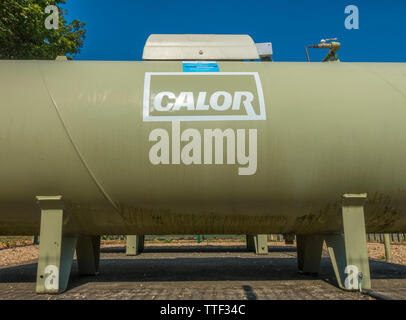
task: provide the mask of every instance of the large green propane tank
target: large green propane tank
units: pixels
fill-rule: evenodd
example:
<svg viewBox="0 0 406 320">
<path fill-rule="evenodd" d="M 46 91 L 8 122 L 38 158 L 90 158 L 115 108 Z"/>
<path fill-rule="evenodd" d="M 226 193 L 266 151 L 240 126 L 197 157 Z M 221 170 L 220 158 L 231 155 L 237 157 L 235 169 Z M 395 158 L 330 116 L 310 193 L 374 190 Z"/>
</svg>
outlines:
<svg viewBox="0 0 406 320">
<path fill-rule="evenodd" d="M 406 232 L 406 63 L 296 63 L 218 62 L 220 73 L 183 72 L 182 62 L 36 61 L 0 61 L 0 234 L 39 234 L 40 212 L 35 196 L 62 195 L 69 209 L 64 217 L 64 227 L 67 232 L 90 234 L 235 234 L 339 232 L 342 228 L 341 195 L 348 193 L 368 193 L 365 215 L 367 232 Z"/>
</svg>

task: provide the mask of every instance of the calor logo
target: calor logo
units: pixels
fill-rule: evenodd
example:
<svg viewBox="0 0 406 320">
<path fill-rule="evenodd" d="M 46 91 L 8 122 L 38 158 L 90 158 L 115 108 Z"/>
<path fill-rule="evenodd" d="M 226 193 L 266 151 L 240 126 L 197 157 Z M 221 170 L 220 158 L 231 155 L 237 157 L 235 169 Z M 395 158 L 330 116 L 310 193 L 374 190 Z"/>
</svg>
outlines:
<svg viewBox="0 0 406 320">
<path fill-rule="evenodd" d="M 258 130 L 252 127 L 252 123 L 247 124 L 252 128 L 244 128 L 244 120 L 266 120 L 265 105 L 261 82 L 257 72 L 151 72 L 145 74 L 143 110 L 143 122 L 162 122 L 159 128 L 153 128 L 149 135 L 149 141 L 151 145 L 148 156 L 151 165 L 192 166 L 197 165 L 201 166 L 234 165 L 238 166 L 237 174 L 241 176 L 249 176 L 257 173 L 257 164 Z M 203 127 L 190 125 L 190 121 L 199 121 L 206 122 Z M 228 122 L 235 120 L 242 121 L 237 127 Z M 226 121 L 228 125 L 224 125 L 219 121 Z"/>
<path fill-rule="evenodd" d="M 143 121 L 204 121 L 239 120 L 266 120 L 264 100 L 261 83 L 257 72 L 223 72 L 219 73 L 207 72 L 196 73 L 192 72 L 145 73 Z"/>
</svg>

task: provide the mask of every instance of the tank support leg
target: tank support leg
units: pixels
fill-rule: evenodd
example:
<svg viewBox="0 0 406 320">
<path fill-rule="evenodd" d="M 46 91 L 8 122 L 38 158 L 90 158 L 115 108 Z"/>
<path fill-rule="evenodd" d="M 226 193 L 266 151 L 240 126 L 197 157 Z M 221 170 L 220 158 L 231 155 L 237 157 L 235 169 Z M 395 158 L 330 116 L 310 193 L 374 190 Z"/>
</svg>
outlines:
<svg viewBox="0 0 406 320">
<path fill-rule="evenodd" d="M 254 236 L 254 240 L 255 252 L 257 255 L 268 254 L 268 235 L 264 234 L 258 234 Z"/>
<path fill-rule="evenodd" d="M 38 196 L 37 201 L 41 209 L 40 244 L 37 270 L 36 293 L 59 293 L 65 291 L 67 287 L 70 275 L 74 252 L 76 247 L 77 240 L 77 236 L 68 236 L 63 234 L 63 226 L 64 204 L 61 196 Z"/>
<path fill-rule="evenodd" d="M 304 274 L 315 275 L 319 273 L 321 258 L 322 254 L 323 240 L 323 235 L 296 235 L 297 245 L 297 256 L 298 266 L 299 272 Z"/>
<path fill-rule="evenodd" d="M 140 235 L 139 250 L 140 254 L 141 253 L 144 251 L 145 235 Z"/>
<path fill-rule="evenodd" d="M 78 264 L 79 274 L 82 275 L 97 275 L 99 272 L 100 250 L 100 236 L 79 236 L 78 239 L 76 251 Z"/>
<path fill-rule="evenodd" d="M 126 255 L 137 255 L 144 251 L 144 240 L 145 236 L 143 235 L 127 235 L 126 246 Z"/>
<path fill-rule="evenodd" d="M 246 242 L 247 250 L 250 252 L 255 252 L 254 236 L 252 235 L 246 235 Z"/>
<path fill-rule="evenodd" d="M 391 247 L 390 242 L 390 235 L 388 234 L 384 234 L 384 240 L 385 252 L 386 262 L 387 262 L 391 263 L 392 261 Z"/>
<path fill-rule="evenodd" d="M 366 236 L 364 213 L 364 205 L 367 198 L 367 194 L 343 194 L 342 211 L 344 234 L 324 236 L 333 266 L 339 287 L 343 289 L 352 290 L 358 290 L 360 283 L 363 289 L 370 289 L 371 285 Z"/>
<path fill-rule="evenodd" d="M 247 250 L 250 252 L 255 252 L 255 254 L 268 254 L 268 235 L 262 234 L 261 235 L 257 234 L 258 235 L 246 235 L 246 240 Z"/>
</svg>

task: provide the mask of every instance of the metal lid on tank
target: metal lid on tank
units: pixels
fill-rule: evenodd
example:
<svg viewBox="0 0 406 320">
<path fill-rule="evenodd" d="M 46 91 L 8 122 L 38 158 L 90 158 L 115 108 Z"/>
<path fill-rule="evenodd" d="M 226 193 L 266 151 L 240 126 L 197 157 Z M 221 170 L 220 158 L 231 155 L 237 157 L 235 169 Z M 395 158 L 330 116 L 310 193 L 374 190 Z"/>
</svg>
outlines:
<svg viewBox="0 0 406 320">
<path fill-rule="evenodd" d="M 174 60 L 239 60 L 237 61 L 259 59 L 258 50 L 252 38 L 247 35 L 204 35 L 200 34 L 196 35 L 188 34 L 183 35 L 159 34 L 149 35 L 144 48 L 143 55 L 143 60 L 159 60 L 163 61 Z"/>
</svg>

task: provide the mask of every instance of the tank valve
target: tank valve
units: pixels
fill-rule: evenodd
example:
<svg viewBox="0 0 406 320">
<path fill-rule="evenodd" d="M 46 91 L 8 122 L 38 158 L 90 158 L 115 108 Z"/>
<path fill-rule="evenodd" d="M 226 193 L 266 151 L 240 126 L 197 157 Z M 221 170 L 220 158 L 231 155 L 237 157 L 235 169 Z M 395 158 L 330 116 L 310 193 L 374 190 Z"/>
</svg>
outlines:
<svg viewBox="0 0 406 320">
<path fill-rule="evenodd" d="M 332 38 L 328 39 L 322 39 L 319 44 L 307 46 L 306 49 L 306 54 L 308 62 L 310 62 L 310 56 L 309 58 L 308 48 L 329 49 L 330 49 L 329 53 L 327 55 L 324 59 L 323 62 L 332 61 L 339 61 L 337 54 L 337 52 L 340 48 L 341 46 L 340 42 L 336 42 L 337 38 Z"/>
</svg>

